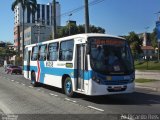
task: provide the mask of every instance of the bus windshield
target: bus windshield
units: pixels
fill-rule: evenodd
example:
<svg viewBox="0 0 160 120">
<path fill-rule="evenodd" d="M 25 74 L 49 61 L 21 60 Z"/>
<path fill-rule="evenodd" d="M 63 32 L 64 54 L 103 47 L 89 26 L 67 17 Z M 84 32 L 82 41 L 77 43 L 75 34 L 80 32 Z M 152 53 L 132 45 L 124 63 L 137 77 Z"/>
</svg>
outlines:
<svg viewBox="0 0 160 120">
<path fill-rule="evenodd" d="M 117 38 L 105 37 L 91 37 L 93 38 L 89 38 L 90 48 L 90 52 L 91 68 L 96 72 L 107 75 L 114 74 L 118 75 L 121 74 L 130 74 L 134 71 L 134 67 L 133 60 L 130 50 L 130 48 L 128 44 L 125 40 Z"/>
</svg>

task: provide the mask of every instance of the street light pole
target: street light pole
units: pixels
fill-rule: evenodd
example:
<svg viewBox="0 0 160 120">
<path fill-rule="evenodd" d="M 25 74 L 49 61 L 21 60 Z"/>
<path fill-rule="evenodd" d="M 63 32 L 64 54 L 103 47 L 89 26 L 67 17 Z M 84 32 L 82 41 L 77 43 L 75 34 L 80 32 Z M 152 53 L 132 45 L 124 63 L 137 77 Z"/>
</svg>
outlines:
<svg viewBox="0 0 160 120">
<path fill-rule="evenodd" d="M 57 33 L 56 28 L 56 0 L 53 0 L 52 3 L 52 7 L 53 5 L 52 10 L 52 25 L 53 35 L 53 39 L 56 39 L 57 35 L 56 37 Z"/>
<path fill-rule="evenodd" d="M 73 13 L 69 14 L 68 26 L 69 28 L 69 37 L 70 35 L 70 17 L 73 15 L 71 14 Z"/>
<path fill-rule="evenodd" d="M 89 11 L 88 4 L 88 0 L 84 0 L 85 4 L 85 33 L 89 33 Z"/>
</svg>

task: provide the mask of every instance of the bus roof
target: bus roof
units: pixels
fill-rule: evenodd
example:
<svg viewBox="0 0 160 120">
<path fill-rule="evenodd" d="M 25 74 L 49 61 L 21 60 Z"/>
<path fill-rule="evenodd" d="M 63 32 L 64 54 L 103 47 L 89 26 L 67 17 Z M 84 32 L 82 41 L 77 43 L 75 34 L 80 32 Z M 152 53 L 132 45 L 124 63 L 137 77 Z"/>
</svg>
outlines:
<svg viewBox="0 0 160 120">
<path fill-rule="evenodd" d="M 81 38 L 96 37 L 112 37 L 121 39 L 125 39 L 124 38 L 112 35 L 99 33 L 85 33 L 81 34 L 78 34 L 65 37 L 55 39 L 42 42 L 29 45 L 25 46 L 27 47 L 31 47 L 34 46 L 38 44 L 46 44 L 51 42 L 62 41 L 63 41 L 75 38 Z"/>
</svg>

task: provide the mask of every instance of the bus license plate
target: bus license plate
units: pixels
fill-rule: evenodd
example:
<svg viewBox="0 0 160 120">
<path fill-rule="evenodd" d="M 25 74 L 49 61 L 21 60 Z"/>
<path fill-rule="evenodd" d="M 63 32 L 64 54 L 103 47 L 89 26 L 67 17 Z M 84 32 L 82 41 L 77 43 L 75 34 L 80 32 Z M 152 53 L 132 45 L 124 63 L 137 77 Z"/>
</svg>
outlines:
<svg viewBox="0 0 160 120">
<path fill-rule="evenodd" d="M 120 86 L 116 86 L 112 88 L 115 90 L 121 90 L 123 88 Z"/>
</svg>

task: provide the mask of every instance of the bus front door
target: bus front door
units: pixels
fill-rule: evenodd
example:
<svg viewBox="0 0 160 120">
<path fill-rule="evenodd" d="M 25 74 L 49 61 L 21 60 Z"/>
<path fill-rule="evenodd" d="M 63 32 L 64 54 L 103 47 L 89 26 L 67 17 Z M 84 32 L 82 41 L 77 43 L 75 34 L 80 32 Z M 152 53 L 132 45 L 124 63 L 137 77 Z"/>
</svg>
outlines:
<svg viewBox="0 0 160 120">
<path fill-rule="evenodd" d="M 77 47 L 77 89 L 83 91 L 84 89 L 84 55 L 85 51 L 84 53 L 85 49 L 85 45 L 83 44 L 78 44 Z"/>
</svg>

